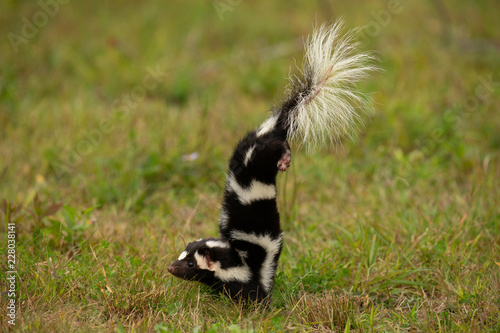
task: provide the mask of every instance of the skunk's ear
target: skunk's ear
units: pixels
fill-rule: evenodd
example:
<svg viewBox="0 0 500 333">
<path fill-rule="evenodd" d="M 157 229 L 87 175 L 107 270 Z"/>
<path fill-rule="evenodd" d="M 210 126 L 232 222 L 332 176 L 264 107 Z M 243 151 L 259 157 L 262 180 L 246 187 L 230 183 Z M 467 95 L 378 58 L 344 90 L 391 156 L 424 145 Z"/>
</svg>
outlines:
<svg viewBox="0 0 500 333">
<path fill-rule="evenodd" d="M 203 269 L 213 270 L 213 265 L 216 260 L 215 260 L 213 252 L 211 248 L 205 246 L 201 248 L 196 251 L 201 255 L 203 259 L 203 263 L 198 263 L 199 267 Z"/>
<path fill-rule="evenodd" d="M 197 252 L 202 255 L 206 257 L 211 257 L 212 255 L 212 253 L 211 248 L 207 247 L 208 246 L 204 246 L 200 248 L 199 248 Z"/>
</svg>

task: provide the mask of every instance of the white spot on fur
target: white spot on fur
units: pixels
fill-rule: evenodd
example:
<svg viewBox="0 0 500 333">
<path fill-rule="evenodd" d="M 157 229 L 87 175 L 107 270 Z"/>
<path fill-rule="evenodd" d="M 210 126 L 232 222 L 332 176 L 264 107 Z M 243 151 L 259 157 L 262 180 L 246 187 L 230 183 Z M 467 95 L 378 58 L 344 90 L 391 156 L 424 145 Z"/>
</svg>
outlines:
<svg viewBox="0 0 500 333">
<path fill-rule="evenodd" d="M 245 155 L 244 161 L 244 165 L 247 166 L 249 161 L 256 146 L 257 145 L 254 145 L 248 149 Z"/>
<path fill-rule="evenodd" d="M 257 134 L 258 137 L 270 132 L 275 128 L 277 123 L 278 117 L 277 115 L 274 115 L 265 120 L 259 128 L 256 134 Z"/>
<path fill-rule="evenodd" d="M 180 261 L 186 258 L 188 254 L 188 252 L 186 251 L 184 251 L 179 255 L 178 260 Z"/>
<path fill-rule="evenodd" d="M 274 259 L 280 250 L 282 242 L 282 233 L 278 238 L 274 239 L 269 235 L 257 235 L 253 233 L 247 233 L 240 231 L 233 231 L 230 236 L 234 239 L 245 241 L 250 243 L 255 244 L 263 248 L 266 252 L 266 257 L 263 262 L 260 272 L 261 283 L 266 291 L 269 292 L 273 282 L 275 274 L 275 266 Z"/>
<path fill-rule="evenodd" d="M 218 247 L 221 248 L 229 248 L 229 243 L 225 242 L 226 241 L 216 240 L 209 240 L 206 242 L 206 246 L 210 248 Z"/>
<path fill-rule="evenodd" d="M 248 251 L 238 250 L 236 250 L 238 254 L 240 257 L 240 258 L 244 259 L 248 258 Z"/>
<path fill-rule="evenodd" d="M 236 180 L 233 174 L 229 172 L 227 179 L 227 183 L 228 189 L 234 192 L 237 196 L 239 200 L 242 204 L 249 204 L 255 201 L 267 199 L 272 199 L 276 197 L 276 187 L 271 184 L 265 184 L 261 182 L 254 179 L 250 184 L 249 188 L 243 188 Z"/>
</svg>

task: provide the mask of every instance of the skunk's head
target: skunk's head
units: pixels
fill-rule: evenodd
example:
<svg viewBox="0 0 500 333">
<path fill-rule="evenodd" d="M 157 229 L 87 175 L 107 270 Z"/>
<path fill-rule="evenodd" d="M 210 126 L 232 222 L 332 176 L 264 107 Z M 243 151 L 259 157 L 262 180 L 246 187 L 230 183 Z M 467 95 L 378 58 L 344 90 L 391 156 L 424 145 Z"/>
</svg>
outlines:
<svg viewBox="0 0 500 333">
<path fill-rule="evenodd" d="M 217 254 L 218 250 L 229 248 L 229 244 L 225 241 L 216 239 L 202 239 L 189 243 L 185 250 L 181 253 L 177 260 L 168 267 L 168 271 L 173 275 L 179 278 L 187 280 L 193 280 L 200 281 L 207 278 L 214 278 L 214 272 L 220 269 L 221 264 Z"/>
</svg>

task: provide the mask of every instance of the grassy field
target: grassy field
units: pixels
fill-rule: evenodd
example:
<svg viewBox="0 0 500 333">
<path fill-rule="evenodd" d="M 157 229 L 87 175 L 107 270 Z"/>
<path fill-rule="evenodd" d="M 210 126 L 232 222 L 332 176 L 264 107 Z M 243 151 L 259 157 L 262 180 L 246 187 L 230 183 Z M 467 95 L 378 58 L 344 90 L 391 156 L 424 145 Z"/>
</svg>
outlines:
<svg viewBox="0 0 500 333">
<path fill-rule="evenodd" d="M 500 50 L 499 7 L 497 1 L 251 1 L 229 0 L 203 1 L 8 1 L 0 3 L 0 217 L 1 288 L 0 329 L 24 332 L 270 332 L 275 331 L 398 332 L 500 332 Z M 190 240 L 217 235 L 217 222 L 227 162 L 235 141 L 264 120 L 270 107 L 286 85 L 286 77 L 302 59 L 303 40 L 316 24 L 343 16 L 348 28 L 365 27 L 360 34 L 366 49 L 376 50 L 382 70 L 359 88 L 373 94 L 375 113 L 365 116 L 366 126 L 356 139 L 309 155 L 294 147 L 292 168 L 279 177 L 279 203 L 285 237 L 272 303 L 268 308 L 234 303 L 200 285 L 174 279 L 166 269 Z M 9 296 L 8 232 L 16 235 L 16 296 Z M 16 302 L 15 326 L 8 323 L 10 299 Z"/>
</svg>

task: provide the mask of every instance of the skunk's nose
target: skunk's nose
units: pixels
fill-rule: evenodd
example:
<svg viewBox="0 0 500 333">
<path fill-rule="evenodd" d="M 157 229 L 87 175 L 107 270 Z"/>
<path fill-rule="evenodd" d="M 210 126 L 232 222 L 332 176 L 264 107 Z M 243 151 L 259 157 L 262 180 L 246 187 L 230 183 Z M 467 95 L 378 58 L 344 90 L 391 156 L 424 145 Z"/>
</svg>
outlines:
<svg viewBox="0 0 500 333">
<path fill-rule="evenodd" d="M 168 268 L 168 272 L 172 274 L 173 274 L 173 273 L 175 270 L 176 269 L 172 266 L 169 266 Z"/>
</svg>

